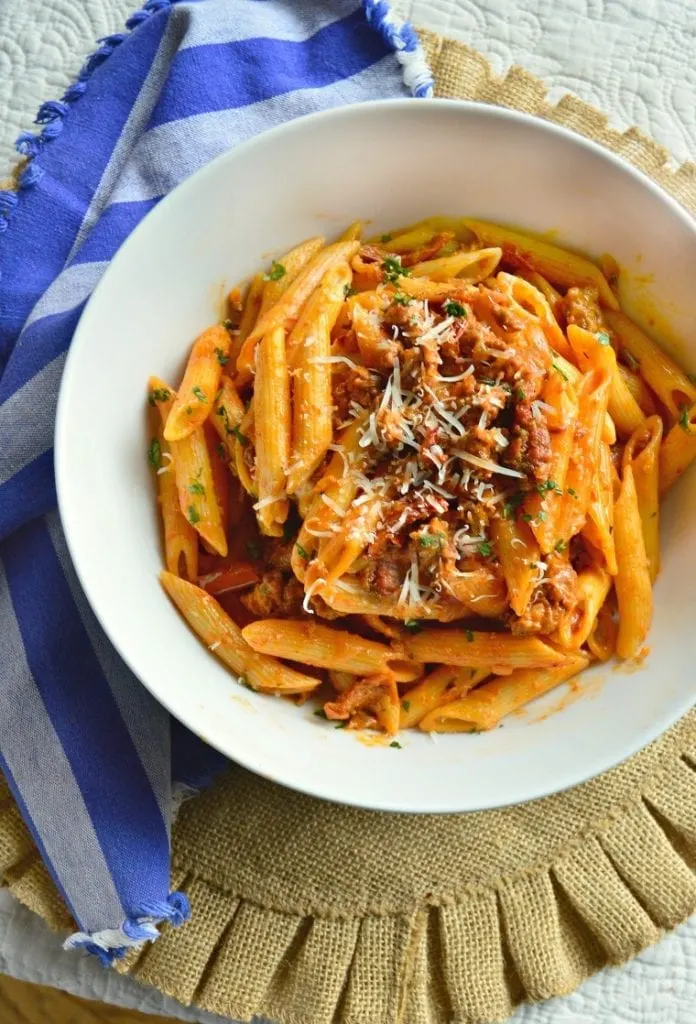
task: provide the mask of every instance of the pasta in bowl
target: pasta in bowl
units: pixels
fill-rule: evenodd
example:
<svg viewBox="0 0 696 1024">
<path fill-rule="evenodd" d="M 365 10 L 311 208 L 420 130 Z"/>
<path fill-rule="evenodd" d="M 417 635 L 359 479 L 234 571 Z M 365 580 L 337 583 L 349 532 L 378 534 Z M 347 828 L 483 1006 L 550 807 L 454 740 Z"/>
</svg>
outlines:
<svg viewBox="0 0 696 1024">
<path fill-rule="evenodd" d="M 204 740 L 252 771 L 316 796 L 377 809 L 422 812 L 466 811 L 531 799 L 570 786 L 614 765 L 658 736 L 693 704 L 696 473 L 684 471 L 692 453 L 691 380 L 677 367 L 696 370 L 696 228 L 675 202 L 610 153 L 548 123 L 485 105 L 405 100 L 332 110 L 281 126 L 213 160 L 157 203 L 111 261 L 81 316 L 63 373 L 55 437 L 57 497 L 70 555 L 91 608 L 123 660 L 156 700 Z M 574 437 L 567 453 L 569 424 L 587 413 L 596 431 Z M 641 534 L 650 579 L 658 568 L 649 634 L 650 592 L 637 538 Z M 320 327 L 295 345 L 312 310 Z M 656 458 L 658 491 L 668 493 L 653 518 Z M 570 487 L 588 504 L 582 525 Z M 93 287 L 80 264 L 68 270 Z M 111 651 L 110 671 L 127 672 Z"/>
<path fill-rule="evenodd" d="M 602 268 L 581 255 L 496 224 L 472 219 L 435 217 L 364 241 L 359 221 L 334 242 L 318 236 L 301 242 L 228 296 L 228 316 L 195 340 L 179 388 L 152 377 L 147 392 L 154 432 L 148 454 L 157 478 L 167 568 L 160 577 L 165 591 L 211 651 L 252 690 L 319 702 L 314 712 L 349 730 L 374 730 L 391 739 L 403 728 L 439 733 L 485 731 L 535 698 L 580 675 L 592 662 L 643 657 L 652 614 L 652 586 L 659 568 L 659 501 L 696 454 L 691 422 L 696 385 L 622 310 L 614 286 L 619 267 L 606 256 Z"/>
</svg>

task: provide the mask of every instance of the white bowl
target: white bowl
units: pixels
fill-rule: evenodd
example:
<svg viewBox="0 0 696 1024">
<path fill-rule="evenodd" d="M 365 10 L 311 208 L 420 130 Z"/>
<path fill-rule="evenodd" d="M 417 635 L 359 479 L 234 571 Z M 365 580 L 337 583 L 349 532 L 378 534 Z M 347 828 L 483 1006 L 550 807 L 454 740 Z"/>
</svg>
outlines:
<svg viewBox="0 0 696 1024">
<path fill-rule="evenodd" d="M 411 731 L 399 737 L 403 749 L 366 744 L 289 702 L 243 690 L 188 629 L 157 583 L 162 561 L 152 480 L 146 464 L 145 387 L 150 373 L 177 381 L 194 335 L 219 316 L 221 295 L 265 260 L 313 233 L 335 234 L 355 218 L 369 219 L 377 232 L 434 214 L 464 214 L 554 234 L 556 240 L 595 255 L 610 251 L 622 266 L 624 300 L 643 320 L 657 309 L 669 320 L 670 336 L 688 339 L 689 349 L 675 353 L 689 370 L 696 368 L 696 224 L 671 198 L 618 158 L 574 134 L 525 115 L 474 103 L 407 100 L 364 104 L 315 115 L 283 125 L 216 159 L 180 186 L 151 212 L 118 252 L 86 308 L 72 344 L 62 384 L 56 431 L 57 483 L 62 520 L 75 566 L 90 602 L 114 645 L 152 694 L 194 732 L 234 760 L 275 781 L 324 798 L 372 808 L 416 812 L 466 811 L 525 801 L 571 786 L 611 767 L 655 738 L 690 707 L 696 693 L 696 521 L 689 511 L 696 498 L 696 470 L 679 483 L 666 504 L 662 533 L 663 566 L 656 588 L 656 607 L 647 660 L 631 673 L 602 666 L 582 676 L 583 699 L 562 701 L 563 687 L 489 734 L 429 736 Z"/>
</svg>

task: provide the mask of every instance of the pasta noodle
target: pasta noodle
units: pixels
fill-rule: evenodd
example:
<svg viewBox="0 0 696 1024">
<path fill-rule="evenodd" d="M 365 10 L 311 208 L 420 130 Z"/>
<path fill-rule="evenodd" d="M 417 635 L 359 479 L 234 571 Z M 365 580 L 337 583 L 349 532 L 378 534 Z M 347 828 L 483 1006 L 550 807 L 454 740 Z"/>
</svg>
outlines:
<svg viewBox="0 0 696 1024">
<path fill-rule="evenodd" d="M 155 376 L 149 380 L 149 460 L 156 484 L 164 547 L 163 588 L 210 651 L 254 690 L 320 701 L 316 713 L 343 728 L 376 730 L 391 738 L 401 729 L 457 733 L 492 729 L 507 715 L 583 671 L 592 662 L 642 657 L 652 615 L 652 586 L 660 569 L 659 501 L 696 457 L 696 383 L 620 309 L 617 265 L 608 255 L 594 261 L 516 230 L 468 218 L 432 217 L 363 242 L 363 223 L 356 219 L 334 242 L 317 237 L 302 241 L 253 276 L 244 294 L 237 286 L 228 293 L 228 319 L 205 330 L 194 340 L 178 392 Z"/>
</svg>

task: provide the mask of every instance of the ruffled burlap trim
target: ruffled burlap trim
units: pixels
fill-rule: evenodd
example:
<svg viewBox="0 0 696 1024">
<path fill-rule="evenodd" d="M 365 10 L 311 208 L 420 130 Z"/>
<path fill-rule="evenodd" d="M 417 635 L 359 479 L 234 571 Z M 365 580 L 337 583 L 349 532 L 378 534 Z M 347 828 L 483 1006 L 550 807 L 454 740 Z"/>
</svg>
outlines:
<svg viewBox="0 0 696 1024">
<path fill-rule="evenodd" d="M 524 806 L 464 816 L 379 815 L 314 801 L 234 768 L 202 797 L 185 805 L 175 832 L 172 887 L 188 892 L 194 914 L 182 930 L 165 929 L 161 940 L 124 960 L 118 968 L 180 1000 L 241 1021 L 261 1016 L 286 1024 L 465 1024 L 506 1019 L 517 1003 L 568 993 L 599 968 L 628 960 L 696 910 L 696 712 L 691 712 L 665 736 L 617 769 L 574 790 Z M 696 213 L 696 169 L 691 163 L 670 171 L 666 151 L 633 129 L 621 134 L 610 130 L 603 115 L 570 96 L 550 106 L 541 82 L 518 68 L 497 80 L 484 58 L 467 47 L 423 32 L 441 96 L 476 99 L 506 105 L 553 120 L 594 138 L 641 168 Z M 6 789 L 0 782 L 0 877 L 21 901 L 61 931 L 73 927 Z"/>
</svg>

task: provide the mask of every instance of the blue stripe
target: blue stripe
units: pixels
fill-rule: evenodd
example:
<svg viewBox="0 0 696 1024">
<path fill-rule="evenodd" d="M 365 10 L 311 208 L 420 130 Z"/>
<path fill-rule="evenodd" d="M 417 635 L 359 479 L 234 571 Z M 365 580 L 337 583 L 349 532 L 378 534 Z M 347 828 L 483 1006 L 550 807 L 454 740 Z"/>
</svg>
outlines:
<svg viewBox="0 0 696 1024">
<path fill-rule="evenodd" d="M 53 458 L 53 450 L 49 449 L 0 486 L 0 542 L 20 527 L 44 514 L 56 506 L 56 497 Z"/>
<path fill-rule="evenodd" d="M 154 15 L 122 43 L 90 79 L 86 93 L 68 110 L 60 136 L 46 144 L 35 162 L 44 173 L 36 184 L 20 193 L 20 202 L 12 217 L 11 227 L 2 238 L 2 263 L 0 337 L 0 375 L 14 341 L 37 299 L 63 267 L 97 186 L 109 161 L 153 60 L 168 21 L 167 11 Z"/>
<path fill-rule="evenodd" d="M 293 91 L 320 87 L 354 76 L 393 52 L 380 37 L 367 25 L 362 10 L 356 10 L 353 14 L 322 29 L 306 40 L 299 42 L 265 38 L 248 39 L 224 44 L 193 47 L 177 54 L 172 65 L 167 89 L 153 113 L 150 128 L 193 115 L 227 109 L 235 109 Z"/>
<path fill-rule="evenodd" d="M 161 197 L 131 202 L 114 203 L 106 209 L 72 261 L 71 265 L 77 264 L 110 260 L 118 249 L 142 219 L 157 203 Z"/>
<path fill-rule="evenodd" d="M 80 317 L 86 303 L 83 302 L 68 311 L 43 317 L 35 321 L 23 332 L 20 343 L 16 346 L 4 373 L 0 378 L 0 404 L 35 377 L 34 376 L 68 348 Z"/>
<path fill-rule="evenodd" d="M 127 915 L 136 915 L 143 901 L 161 899 L 168 886 L 168 838 L 155 797 L 85 631 L 44 523 L 39 520 L 19 530 L 2 551 L 7 579 L 30 670 L 56 732 L 70 760 L 71 766 Z"/>
<path fill-rule="evenodd" d="M 68 894 L 62 886 L 58 875 L 42 839 L 40 832 L 36 829 L 21 792 L 15 781 L 10 769 L 0 750 L 0 772 L 7 782 L 13 797 L 17 805 L 23 820 L 29 829 L 42 860 L 74 919 L 79 922 L 79 917 L 75 911 Z"/>
</svg>

